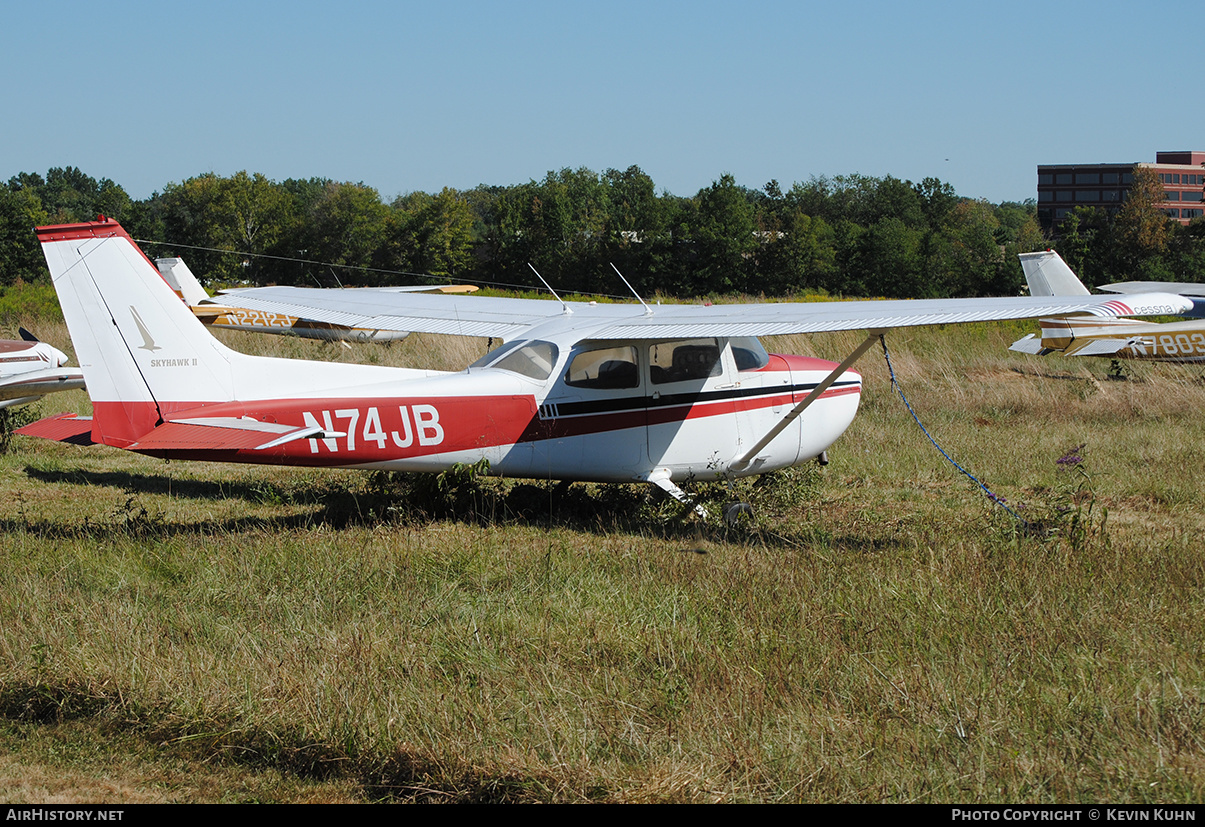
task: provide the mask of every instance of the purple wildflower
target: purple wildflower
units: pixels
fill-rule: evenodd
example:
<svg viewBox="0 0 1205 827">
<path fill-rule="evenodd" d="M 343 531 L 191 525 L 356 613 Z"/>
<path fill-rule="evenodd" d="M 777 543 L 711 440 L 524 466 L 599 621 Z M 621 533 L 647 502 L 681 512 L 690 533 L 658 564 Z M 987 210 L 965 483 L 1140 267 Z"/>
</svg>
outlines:
<svg viewBox="0 0 1205 827">
<path fill-rule="evenodd" d="M 1081 464 L 1084 460 L 1080 454 L 1081 450 L 1086 447 L 1086 442 L 1069 450 L 1060 458 L 1056 460 L 1056 464 L 1062 467 L 1074 467 Z"/>
</svg>

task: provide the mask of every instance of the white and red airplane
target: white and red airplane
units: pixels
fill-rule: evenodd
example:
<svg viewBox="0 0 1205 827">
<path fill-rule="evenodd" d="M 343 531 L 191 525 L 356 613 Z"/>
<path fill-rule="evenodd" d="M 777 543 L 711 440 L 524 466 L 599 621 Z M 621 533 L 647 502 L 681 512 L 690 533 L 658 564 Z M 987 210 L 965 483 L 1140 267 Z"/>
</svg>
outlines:
<svg viewBox="0 0 1205 827">
<path fill-rule="evenodd" d="M 51 392 L 84 388 L 83 372 L 79 369 L 65 367 L 68 357 L 64 353 L 48 344 L 39 341 L 22 327 L 20 340 L 0 340 L 0 409 L 36 401 Z"/>
<path fill-rule="evenodd" d="M 497 337 L 506 342 L 460 373 L 247 356 L 215 341 L 117 222 L 102 221 L 37 229 L 93 403 L 92 419 L 64 415 L 27 426 L 22 433 L 53 438 L 80 438 L 157 457 L 287 465 L 426 471 L 487 460 L 491 474 L 542 479 L 650 483 L 687 502 L 676 482 L 758 474 L 820 457 L 850 424 L 858 406 L 862 379 L 849 367 L 891 328 L 1075 314 L 1117 316 L 1117 300 L 1088 296 L 687 306 L 620 305 L 446 295 L 380 294 L 281 287 L 258 290 L 252 308 L 361 327 Z M 869 335 L 842 363 L 765 353 L 756 336 L 861 329 Z M 1172 294 L 1127 296 L 1125 315 L 1181 313 L 1189 302 Z"/>
<path fill-rule="evenodd" d="M 333 341 L 390 342 L 405 338 L 410 331 L 372 329 L 329 322 L 321 322 L 295 315 L 246 308 L 240 304 L 243 299 L 255 296 L 261 288 L 241 288 L 219 291 L 220 298 L 211 298 L 181 257 L 158 258 L 154 261 L 163 278 L 204 324 L 217 328 L 283 335 L 293 335 L 305 338 Z M 421 292 L 458 294 L 476 292 L 479 288 L 469 285 L 445 285 L 441 286 L 401 286 L 377 288 L 352 288 L 366 295 Z"/>
</svg>

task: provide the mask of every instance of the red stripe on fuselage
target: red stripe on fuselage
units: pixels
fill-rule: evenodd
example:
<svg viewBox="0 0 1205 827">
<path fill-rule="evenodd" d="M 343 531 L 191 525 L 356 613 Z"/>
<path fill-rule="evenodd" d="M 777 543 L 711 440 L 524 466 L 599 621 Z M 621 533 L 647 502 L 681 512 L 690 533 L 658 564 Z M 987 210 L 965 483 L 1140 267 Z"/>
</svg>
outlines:
<svg viewBox="0 0 1205 827">
<path fill-rule="evenodd" d="M 293 427 L 312 425 L 347 435 L 330 439 L 303 439 L 262 451 L 248 445 L 269 443 L 276 435 L 228 429 L 230 447 L 219 447 L 223 431 L 215 422 L 210 438 L 176 441 L 173 448 L 132 449 L 149 455 L 173 458 L 309 466 L 342 466 L 481 449 L 514 444 L 652 426 L 793 404 L 789 393 L 645 408 L 643 397 L 633 397 L 631 409 L 542 420 L 537 417 L 535 399 L 531 396 L 376 398 L 327 398 L 307 400 L 272 400 L 210 404 L 180 402 L 160 404 L 167 419 L 246 418 Z M 133 417 L 144 421 L 158 417 L 153 403 L 94 402 L 97 418 Z M 860 385 L 829 388 L 820 398 L 827 399 L 860 392 Z M 127 447 L 157 432 L 152 429 L 115 447 Z"/>
</svg>

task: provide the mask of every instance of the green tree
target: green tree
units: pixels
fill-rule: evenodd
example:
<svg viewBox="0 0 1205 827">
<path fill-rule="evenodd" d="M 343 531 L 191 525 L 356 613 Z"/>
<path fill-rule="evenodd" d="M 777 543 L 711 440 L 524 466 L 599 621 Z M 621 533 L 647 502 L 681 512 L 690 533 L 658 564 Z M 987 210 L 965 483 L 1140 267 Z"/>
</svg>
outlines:
<svg viewBox="0 0 1205 827">
<path fill-rule="evenodd" d="M 602 176 L 608 213 L 597 266 L 601 268 L 605 279 L 610 273 L 609 263 L 613 263 L 637 290 L 643 293 L 657 290 L 662 279 L 666 257 L 672 253 L 672 240 L 668 235 L 666 199 L 658 199 L 653 180 L 636 165 L 622 171 L 607 169 Z"/>
<path fill-rule="evenodd" d="M 696 198 L 697 209 L 686 227 L 696 254 L 687 285 L 689 290 L 697 293 L 747 291 L 751 259 L 760 244 L 755 233 L 754 212 L 745 191 L 737 186 L 733 175 L 725 173 L 709 187 L 701 191 Z"/>
<path fill-rule="evenodd" d="M 938 266 L 929 266 L 930 282 L 928 296 L 973 296 L 1003 293 L 1015 293 L 1020 286 L 1006 283 L 1006 274 L 1012 272 L 1003 268 L 1003 256 L 997 236 L 1000 226 L 994 207 L 986 202 L 967 199 L 957 204 L 947 214 L 942 231 L 948 241 L 944 248 L 943 265 L 937 277 Z"/>
<path fill-rule="evenodd" d="M 241 259 L 237 254 L 236 238 L 223 179 L 213 173 L 208 173 L 166 186 L 160 200 L 160 213 L 166 239 L 179 246 L 166 245 L 154 252 L 159 255 L 181 255 L 199 278 L 233 282 L 242 279 Z"/>
<path fill-rule="evenodd" d="M 919 298 L 931 295 L 932 283 L 923 278 L 922 242 L 925 235 L 923 231 L 910 227 L 900 218 L 892 216 L 882 219 L 869 227 L 859 240 L 855 267 L 852 272 L 856 283 L 862 287 L 863 295 L 908 298 Z"/>
<path fill-rule="evenodd" d="M 1165 201 L 1164 189 L 1156 171 L 1150 167 L 1140 165 L 1134 168 L 1132 185 L 1116 221 L 1117 238 L 1124 250 L 1124 255 L 1131 265 L 1143 258 L 1161 254 L 1165 251 L 1172 232 L 1172 222 L 1159 205 Z"/>
<path fill-rule="evenodd" d="M 382 203 L 376 190 L 361 183 L 327 183 L 320 197 L 311 205 L 305 222 L 306 230 L 300 241 L 308 258 L 326 263 L 330 269 L 319 279 L 324 283 L 332 280 L 332 270 L 341 284 L 379 284 L 392 278 L 371 272 L 371 268 L 386 265 L 386 269 L 396 269 L 397 262 L 380 262 L 379 252 L 387 237 L 389 209 Z"/>
<path fill-rule="evenodd" d="M 800 209 L 796 208 L 787 215 L 781 229 L 764 231 L 779 233 L 762 247 L 757 257 L 758 273 L 754 282 L 760 291 L 773 295 L 785 295 L 805 290 L 829 290 L 835 285 L 837 273 L 837 255 L 834 229 L 821 217 L 808 216 Z"/>
<path fill-rule="evenodd" d="M 434 197 L 425 193 L 413 193 L 395 200 L 388 224 L 388 248 L 403 268 L 409 271 L 445 277 L 467 274 L 473 263 L 473 229 L 474 217 L 468 202 L 454 190 L 446 188 Z"/>
<path fill-rule="evenodd" d="M 46 264 L 32 227 L 49 224 L 49 217 L 33 189 L 19 184 L 14 188 L 11 183 L 8 187 L 0 187 L 0 284 L 11 285 L 21 281 L 28 282 L 46 279 Z"/>
<path fill-rule="evenodd" d="M 109 178 L 97 180 L 85 174 L 78 167 L 56 167 L 49 170 L 45 178 L 35 173 L 20 173 L 8 181 L 10 189 L 28 190 L 37 196 L 47 214 L 49 223 L 69 223 L 92 221 L 102 214 L 123 222 L 128 216 L 132 202 L 127 193 Z"/>
</svg>

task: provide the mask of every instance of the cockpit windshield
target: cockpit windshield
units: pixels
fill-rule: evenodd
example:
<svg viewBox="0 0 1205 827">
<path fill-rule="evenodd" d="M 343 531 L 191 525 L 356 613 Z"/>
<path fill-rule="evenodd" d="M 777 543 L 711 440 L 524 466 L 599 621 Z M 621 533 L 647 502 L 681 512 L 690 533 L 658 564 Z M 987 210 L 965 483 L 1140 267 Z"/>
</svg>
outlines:
<svg viewBox="0 0 1205 827">
<path fill-rule="evenodd" d="M 559 351 L 555 344 L 545 341 L 525 341 L 519 340 L 507 343 L 490 352 L 472 364 L 470 368 L 493 368 L 507 370 L 540 381 L 547 380 L 556 364 Z"/>
<path fill-rule="evenodd" d="M 754 337 L 733 337 L 730 342 L 735 363 L 738 371 L 757 370 L 765 367 L 769 362 L 769 357 L 766 351 L 758 339 Z"/>
</svg>

